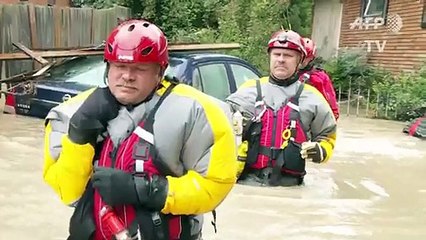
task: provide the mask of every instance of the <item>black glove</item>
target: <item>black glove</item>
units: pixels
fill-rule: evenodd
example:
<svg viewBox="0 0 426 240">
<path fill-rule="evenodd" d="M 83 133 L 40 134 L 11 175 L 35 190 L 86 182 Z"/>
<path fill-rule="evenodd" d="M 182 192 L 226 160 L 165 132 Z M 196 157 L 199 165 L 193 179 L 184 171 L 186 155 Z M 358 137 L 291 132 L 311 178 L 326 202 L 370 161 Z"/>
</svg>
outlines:
<svg viewBox="0 0 426 240">
<path fill-rule="evenodd" d="M 129 204 L 138 204 L 154 210 L 161 210 L 164 206 L 167 196 L 168 186 L 168 182 L 166 178 L 154 174 L 152 177 L 136 177 L 129 173 L 116 169 L 104 167 L 95 167 L 95 171 L 92 178 L 94 188 L 97 189 L 103 200 L 107 204 L 111 206 Z"/>
<path fill-rule="evenodd" d="M 98 88 L 92 92 L 80 107 L 75 113 L 70 120 L 68 135 L 71 141 L 78 144 L 84 144 L 88 143 L 95 144 L 98 136 L 106 130 L 108 121 L 115 118 L 118 114 L 119 108 L 119 104 L 108 88 Z"/>
</svg>

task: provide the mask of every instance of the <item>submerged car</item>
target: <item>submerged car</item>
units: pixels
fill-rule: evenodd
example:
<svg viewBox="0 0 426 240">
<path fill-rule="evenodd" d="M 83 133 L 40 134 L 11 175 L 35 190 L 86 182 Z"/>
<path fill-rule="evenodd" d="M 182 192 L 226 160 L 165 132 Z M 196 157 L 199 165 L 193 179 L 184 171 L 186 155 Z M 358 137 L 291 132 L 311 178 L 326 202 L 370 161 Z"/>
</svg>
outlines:
<svg viewBox="0 0 426 240">
<path fill-rule="evenodd" d="M 46 76 L 41 79 L 36 81 L 30 86 L 16 86 L 6 96 L 5 112 L 44 118 L 51 108 L 65 101 L 81 92 L 97 86 L 106 86 L 104 74 L 106 66 L 102 56 L 86 56 L 73 58 L 68 60 L 64 63 L 50 69 Z M 236 91 L 239 86 L 249 79 L 255 79 L 261 77 L 261 73 L 256 68 L 246 61 L 240 58 L 229 55 L 210 53 L 184 53 L 179 54 L 170 54 L 169 66 L 166 70 L 165 74 L 169 76 L 174 76 L 182 83 L 190 85 L 219 100 L 223 100 L 230 94 Z"/>
</svg>

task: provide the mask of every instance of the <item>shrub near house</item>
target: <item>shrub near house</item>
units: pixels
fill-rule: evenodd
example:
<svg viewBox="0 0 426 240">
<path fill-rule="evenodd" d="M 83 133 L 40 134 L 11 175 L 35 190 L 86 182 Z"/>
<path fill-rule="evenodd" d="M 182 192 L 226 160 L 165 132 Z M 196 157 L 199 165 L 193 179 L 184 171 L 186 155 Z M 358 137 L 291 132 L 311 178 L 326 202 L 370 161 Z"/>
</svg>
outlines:
<svg viewBox="0 0 426 240">
<path fill-rule="evenodd" d="M 377 112 L 382 111 L 382 113 L 374 114 L 378 117 L 405 121 L 413 119 L 417 117 L 423 116 L 426 110 L 426 65 L 412 72 L 402 72 L 398 74 L 392 74 L 388 71 L 379 68 L 367 63 L 366 54 L 362 51 L 353 49 L 340 52 L 338 56 L 324 63 L 325 70 L 331 75 L 336 90 L 341 89 L 342 92 L 346 92 L 350 89 L 355 90 L 359 89 L 364 90 L 370 90 L 370 95 L 369 102 L 373 111 Z M 386 109 L 386 114 L 383 113 L 383 109 Z"/>
</svg>

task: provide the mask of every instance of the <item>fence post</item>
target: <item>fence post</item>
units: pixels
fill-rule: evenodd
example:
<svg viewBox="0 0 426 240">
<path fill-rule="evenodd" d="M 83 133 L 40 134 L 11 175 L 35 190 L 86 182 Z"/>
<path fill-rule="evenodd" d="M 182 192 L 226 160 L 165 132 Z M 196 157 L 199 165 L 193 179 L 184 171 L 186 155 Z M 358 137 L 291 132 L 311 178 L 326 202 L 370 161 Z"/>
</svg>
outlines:
<svg viewBox="0 0 426 240">
<path fill-rule="evenodd" d="M 37 35 L 37 23 L 36 25 L 37 18 L 35 10 L 34 4 L 30 3 L 29 5 L 28 3 L 28 14 L 30 30 L 31 45 L 30 48 L 32 48 L 32 49 L 41 47 L 41 45 L 38 40 Z M 33 61 L 32 65 L 33 69 L 37 69 L 41 66 L 38 62 L 34 61 Z"/>
<path fill-rule="evenodd" d="M 379 97 L 380 93 L 378 92 L 377 92 L 376 107 L 376 115 L 375 113 L 376 117 L 377 119 L 379 116 L 379 103 L 380 95 Z"/>
<path fill-rule="evenodd" d="M 389 98 L 389 93 L 388 91 L 386 98 L 385 114 L 386 119 L 388 116 L 388 112 Z"/>
<path fill-rule="evenodd" d="M 360 92 L 361 94 L 360 89 L 359 87 L 358 89 L 357 104 L 356 114 L 357 118 L 359 116 L 359 112 L 360 100 Z"/>
<path fill-rule="evenodd" d="M 397 119 L 397 114 L 398 110 L 397 112 L 398 107 L 397 109 L 398 103 L 396 103 L 395 106 L 395 113 L 394 118 Z"/>
<path fill-rule="evenodd" d="M 348 100 L 347 109 L 347 116 L 351 115 L 350 114 L 350 108 L 351 92 L 351 82 L 352 80 L 350 79 L 348 94 L 348 98 L 347 102 Z"/>
<path fill-rule="evenodd" d="M 339 86 L 338 92 L 339 90 L 338 95 L 338 104 L 340 108 L 341 96 L 341 86 Z"/>
<path fill-rule="evenodd" d="M 369 115 L 369 108 L 370 94 L 370 89 L 368 89 L 367 92 L 367 98 L 366 113 L 366 117 L 370 116 Z"/>
</svg>

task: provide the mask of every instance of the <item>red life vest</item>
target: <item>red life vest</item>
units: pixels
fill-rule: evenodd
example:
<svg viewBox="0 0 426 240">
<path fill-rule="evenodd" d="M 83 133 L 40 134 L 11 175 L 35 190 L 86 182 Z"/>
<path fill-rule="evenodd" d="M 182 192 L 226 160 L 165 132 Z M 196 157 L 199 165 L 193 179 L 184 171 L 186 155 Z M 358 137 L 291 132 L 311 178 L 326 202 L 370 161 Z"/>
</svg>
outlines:
<svg viewBox="0 0 426 240">
<path fill-rule="evenodd" d="M 112 167 L 138 175 L 169 175 L 170 173 L 163 166 L 158 164 L 161 162 L 153 144 L 154 137 L 153 130 L 154 114 L 163 100 L 173 87 L 169 87 L 160 99 L 145 121 L 141 122 L 131 135 L 117 147 L 113 147 L 112 141 L 109 137 L 104 141 L 98 165 L 105 167 Z M 115 214 L 119 217 L 132 236 L 137 235 L 138 227 L 144 239 L 166 240 L 190 239 L 190 228 L 188 216 L 181 216 L 167 215 L 157 212 L 153 212 L 146 209 L 142 209 L 142 206 L 125 205 L 113 207 Z M 97 191 L 95 189 L 93 212 L 96 227 L 95 234 L 95 240 L 108 240 L 113 239 L 112 234 L 101 220 L 100 211 L 105 205 Z"/>
<path fill-rule="evenodd" d="M 305 168 L 305 160 L 301 158 L 300 151 L 300 144 L 308 140 L 307 136 L 300 119 L 299 108 L 299 98 L 305 85 L 302 83 L 294 96 L 290 98 L 288 103 L 279 108 L 276 112 L 263 102 L 260 83 L 257 79 L 257 95 L 255 107 L 255 117 L 249 129 L 247 138 L 249 142 L 246 164 L 248 168 L 257 170 L 267 168 L 272 168 L 272 173 L 271 178 L 277 180 L 281 174 L 287 175 L 299 178 L 303 178 L 306 173 Z"/>
<path fill-rule="evenodd" d="M 426 117 L 420 117 L 416 119 L 409 128 L 408 133 L 411 136 L 420 137 L 423 136 L 419 133 L 421 132 L 420 129 L 422 125 L 426 125 Z M 424 130 L 424 127 L 423 128 Z"/>
</svg>

